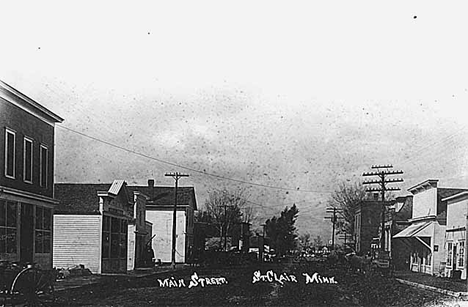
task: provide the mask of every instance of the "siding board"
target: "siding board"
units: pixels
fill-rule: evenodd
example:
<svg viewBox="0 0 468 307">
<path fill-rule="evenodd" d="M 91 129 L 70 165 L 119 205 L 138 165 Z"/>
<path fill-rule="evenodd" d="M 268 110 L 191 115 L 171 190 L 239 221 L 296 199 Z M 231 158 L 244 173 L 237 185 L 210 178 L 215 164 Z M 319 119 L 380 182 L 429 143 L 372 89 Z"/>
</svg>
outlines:
<svg viewBox="0 0 468 307">
<path fill-rule="evenodd" d="M 94 273 L 100 274 L 101 233 L 101 226 L 102 217 L 99 215 L 54 215 L 54 229 L 59 230 L 54 232 L 53 255 L 53 266 L 57 268 L 67 268 L 82 264 Z"/>
</svg>

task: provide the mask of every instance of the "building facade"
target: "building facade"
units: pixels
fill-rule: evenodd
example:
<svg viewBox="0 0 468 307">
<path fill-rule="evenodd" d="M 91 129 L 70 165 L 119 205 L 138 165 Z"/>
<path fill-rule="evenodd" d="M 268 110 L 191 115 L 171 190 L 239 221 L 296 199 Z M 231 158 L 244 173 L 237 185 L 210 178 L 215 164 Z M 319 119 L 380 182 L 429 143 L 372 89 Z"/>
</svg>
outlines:
<svg viewBox="0 0 468 307">
<path fill-rule="evenodd" d="M 467 230 L 468 198 L 468 192 L 465 191 L 448 197 L 442 200 L 447 202 L 447 226 L 445 236 L 446 240 L 445 247 L 446 256 L 445 265 L 445 276 L 449 277 L 467 279 L 467 267 L 466 262 L 468 253 L 466 240 Z"/>
<path fill-rule="evenodd" d="M 69 268 L 81 264 L 96 274 L 120 272 L 126 272 L 128 265 L 128 247 L 129 225 L 134 221 L 134 199 L 123 180 L 114 180 L 112 184 L 76 184 L 60 183 L 55 185 L 56 197 L 60 202 L 54 215 L 54 227 L 55 235 L 53 247 L 53 266 L 59 268 Z M 135 195 L 137 199 L 143 195 Z"/>
<path fill-rule="evenodd" d="M 393 236 L 400 232 L 409 226 L 412 215 L 413 195 L 409 195 L 407 196 L 397 197 L 390 206 L 387 207 L 385 221 L 385 251 L 389 251 L 396 270 L 404 270 L 409 268 L 409 263 L 410 251 L 409 247 L 404 240 L 393 240 Z"/>
<path fill-rule="evenodd" d="M 133 208 L 133 214 L 132 218 L 129 222 L 128 227 L 128 259 L 127 270 L 134 270 L 135 268 L 142 267 L 145 255 L 146 249 L 146 245 L 148 238 L 148 232 L 146 220 L 146 204 L 148 197 L 140 192 L 136 191 L 133 194 L 134 205 Z"/>
<path fill-rule="evenodd" d="M 55 124 L 64 120 L 38 103 L 0 80 L 0 124 L 2 131 L 0 145 L 0 260 L 34 263 L 41 267 L 48 268 L 52 267 L 52 250 L 53 230 L 52 225 L 53 213 L 57 203 L 54 197 L 54 168 Z"/>
<path fill-rule="evenodd" d="M 163 187 L 154 185 L 154 180 L 148 180 L 148 186 L 130 186 L 130 190 L 142 192 L 149 197 L 146 207 L 146 219 L 152 223 L 152 238 L 151 243 L 155 259 L 164 263 L 172 263 L 172 231 L 174 208 L 174 187 Z M 176 217 L 176 247 L 175 262 L 180 263 L 185 263 L 189 260 L 189 256 L 193 249 L 194 243 L 194 213 L 197 209 L 197 204 L 194 187 L 178 187 Z"/>
<path fill-rule="evenodd" d="M 366 254 L 371 252 L 371 245 L 374 239 L 378 237 L 379 226 L 381 221 L 382 202 L 376 201 L 365 200 L 360 203 L 355 213 L 354 226 L 355 248 L 356 253 L 362 254 Z"/>
<path fill-rule="evenodd" d="M 447 203 L 446 198 L 464 191 L 464 189 L 438 188 L 438 180 L 427 180 L 408 189 L 413 195 L 413 201 L 412 218 L 409 220 L 410 224 L 407 228 L 393 236 L 394 240 L 401 240 L 408 245 L 410 252 L 409 266 L 412 271 L 425 273 L 435 275 L 443 275 L 445 270 L 445 251 L 444 247 L 447 222 Z"/>
</svg>

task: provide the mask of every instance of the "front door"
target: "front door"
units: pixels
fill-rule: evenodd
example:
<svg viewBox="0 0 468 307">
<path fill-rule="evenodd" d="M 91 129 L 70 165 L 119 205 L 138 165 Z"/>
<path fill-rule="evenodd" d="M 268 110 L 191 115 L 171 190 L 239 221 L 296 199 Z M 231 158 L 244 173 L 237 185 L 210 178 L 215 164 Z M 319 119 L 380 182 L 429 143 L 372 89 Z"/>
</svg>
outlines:
<svg viewBox="0 0 468 307">
<path fill-rule="evenodd" d="M 458 244 L 454 243 L 452 246 L 452 263 L 453 271 L 456 270 L 457 266 L 457 248 Z"/>
<path fill-rule="evenodd" d="M 34 225 L 33 206 L 29 204 L 24 204 L 24 202 L 21 206 L 20 232 L 20 262 L 25 263 L 27 262 L 32 263 L 33 261 L 33 253 L 34 231 Z"/>
</svg>

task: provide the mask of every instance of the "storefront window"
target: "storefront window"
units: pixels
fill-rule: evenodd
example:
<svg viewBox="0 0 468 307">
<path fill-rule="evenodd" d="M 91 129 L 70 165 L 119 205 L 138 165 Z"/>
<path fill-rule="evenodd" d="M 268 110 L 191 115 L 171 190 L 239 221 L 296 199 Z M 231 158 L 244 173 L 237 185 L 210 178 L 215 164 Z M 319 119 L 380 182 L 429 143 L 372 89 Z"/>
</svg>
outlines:
<svg viewBox="0 0 468 307">
<path fill-rule="evenodd" d="M 0 200 L 0 253 L 16 253 L 16 243 L 17 245 L 16 236 L 16 225 L 17 217 L 16 204 L 11 202 Z"/>
<path fill-rule="evenodd" d="M 110 256 L 110 221 L 111 217 L 105 216 L 103 218 L 103 233 L 102 252 L 102 258 L 107 260 Z"/>
<path fill-rule="evenodd" d="M 126 258 L 127 250 L 127 221 L 125 220 L 112 217 L 104 216 L 103 225 L 103 232 L 102 255 L 103 259 L 122 259 Z"/>
<path fill-rule="evenodd" d="M 447 266 L 450 267 L 452 266 L 452 243 L 448 242 L 450 243 L 447 243 Z"/>
<path fill-rule="evenodd" d="M 51 209 L 37 206 L 36 208 L 35 221 L 35 253 L 50 253 L 51 249 L 51 235 L 52 213 Z"/>
<path fill-rule="evenodd" d="M 465 243 L 466 242 L 463 241 L 459 242 L 458 262 L 458 267 L 464 267 L 464 260 L 465 246 L 464 248 Z"/>
</svg>

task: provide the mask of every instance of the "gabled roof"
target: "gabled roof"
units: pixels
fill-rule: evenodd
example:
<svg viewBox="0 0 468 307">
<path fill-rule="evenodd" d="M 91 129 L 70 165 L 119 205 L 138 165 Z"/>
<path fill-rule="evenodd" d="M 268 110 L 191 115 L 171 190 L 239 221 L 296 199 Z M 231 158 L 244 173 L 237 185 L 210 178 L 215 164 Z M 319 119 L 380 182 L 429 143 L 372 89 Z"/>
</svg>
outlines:
<svg viewBox="0 0 468 307">
<path fill-rule="evenodd" d="M 120 191 L 126 184 L 124 180 L 114 180 L 112 184 L 94 184 L 72 183 L 56 183 L 54 186 L 55 190 L 54 197 L 59 201 L 59 205 L 55 208 L 55 213 L 62 213 L 85 214 L 99 213 L 99 194 L 112 197 L 118 195 Z"/>
<path fill-rule="evenodd" d="M 175 187 L 157 186 L 152 187 L 144 185 L 146 186 L 126 186 L 131 191 L 138 191 L 143 193 L 149 197 L 147 204 L 149 205 L 165 207 L 164 206 L 174 206 L 174 191 Z M 177 194 L 177 202 L 178 206 L 190 206 L 190 204 L 193 204 L 193 209 L 197 211 L 197 205 L 194 187 L 178 187 Z"/>
</svg>

